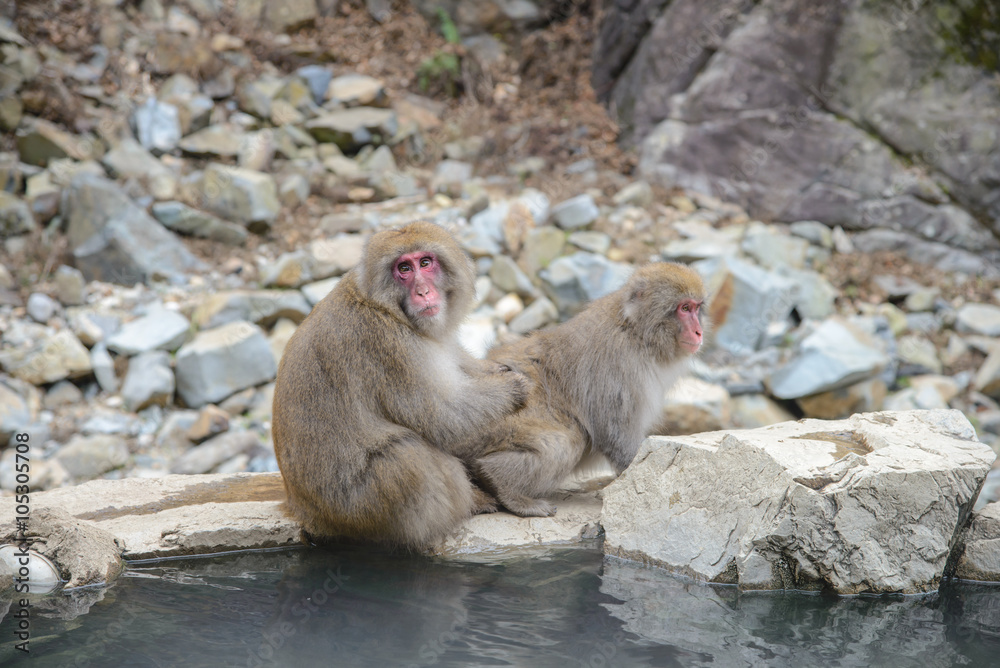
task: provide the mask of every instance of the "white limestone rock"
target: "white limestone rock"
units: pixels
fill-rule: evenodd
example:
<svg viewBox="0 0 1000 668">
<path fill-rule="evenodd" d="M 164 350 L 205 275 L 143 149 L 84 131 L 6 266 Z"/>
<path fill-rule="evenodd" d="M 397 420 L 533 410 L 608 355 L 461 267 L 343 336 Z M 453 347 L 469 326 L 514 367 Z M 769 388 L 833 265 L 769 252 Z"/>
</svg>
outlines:
<svg viewBox="0 0 1000 668">
<path fill-rule="evenodd" d="M 801 420 L 753 430 L 713 432 L 683 437 L 649 437 L 630 466 L 604 493 L 603 522 L 606 554 L 642 561 L 709 582 L 738 584 L 741 589 L 823 589 L 842 594 L 928 591 L 937 588 L 960 528 L 996 455 L 976 438 L 974 428 L 958 410 L 863 413 L 841 421 Z"/>
</svg>

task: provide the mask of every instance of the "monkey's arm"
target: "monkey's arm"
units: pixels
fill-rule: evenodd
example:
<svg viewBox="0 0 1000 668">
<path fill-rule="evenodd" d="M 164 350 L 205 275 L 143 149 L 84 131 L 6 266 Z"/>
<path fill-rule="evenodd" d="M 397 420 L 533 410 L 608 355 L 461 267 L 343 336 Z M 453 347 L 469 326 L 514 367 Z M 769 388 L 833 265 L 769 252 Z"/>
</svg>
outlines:
<svg viewBox="0 0 1000 668">
<path fill-rule="evenodd" d="M 523 375 L 512 371 L 481 372 L 475 375 L 467 375 L 456 369 L 460 376 L 447 382 L 425 382 L 419 388 L 399 383 L 382 386 L 391 388 L 381 393 L 379 397 L 387 418 L 416 432 L 445 451 L 458 456 L 469 456 L 472 445 L 500 420 L 524 406 L 529 390 L 529 383 Z"/>
</svg>

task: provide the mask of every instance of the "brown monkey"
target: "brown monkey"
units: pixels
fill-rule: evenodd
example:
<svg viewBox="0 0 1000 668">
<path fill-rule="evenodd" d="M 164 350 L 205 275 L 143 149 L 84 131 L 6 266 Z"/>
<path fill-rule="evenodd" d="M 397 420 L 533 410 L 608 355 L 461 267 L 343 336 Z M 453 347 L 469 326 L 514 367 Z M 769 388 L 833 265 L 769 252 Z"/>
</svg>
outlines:
<svg viewBox="0 0 1000 668">
<path fill-rule="evenodd" d="M 644 437 L 659 417 L 666 389 L 685 371 L 687 359 L 699 350 L 704 336 L 700 315 L 706 292 L 698 273 L 683 265 L 657 262 L 640 268 L 621 289 L 598 300 L 568 322 L 490 351 L 487 357 L 527 376 L 534 384 L 525 409 L 504 419 L 488 436 L 485 451 L 470 464 L 484 488 L 493 493 L 506 508 L 521 516 L 550 516 L 556 508 L 542 497 L 552 491 L 590 451 L 605 455 L 619 474 L 629 465 Z"/>
<path fill-rule="evenodd" d="M 498 365 L 474 359 L 462 351 L 454 335 L 474 299 L 474 266 L 449 233 L 433 223 L 420 222 L 371 236 L 359 266 L 347 273 L 332 292 L 317 304 L 289 341 L 278 370 L 273 407 L 273 439 L 288 498 L 289 509 L 312 536 L 343 536 L 421 549 L 439 540 L 475 511 L 493 510 L 490 497 L 472 485 L 460 455 L 468 456 L 467 444 L 497 421 L 522 407 L 527 394 L 526 378 Z"/>
</svg>

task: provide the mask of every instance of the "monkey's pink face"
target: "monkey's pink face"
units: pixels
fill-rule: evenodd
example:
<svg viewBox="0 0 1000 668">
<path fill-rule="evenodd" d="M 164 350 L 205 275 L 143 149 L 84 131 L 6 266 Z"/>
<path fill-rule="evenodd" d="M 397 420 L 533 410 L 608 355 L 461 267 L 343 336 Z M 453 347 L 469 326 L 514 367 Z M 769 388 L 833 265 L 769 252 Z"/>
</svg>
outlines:
<svg viewBox="0 0 1000 668">
<path fill-rule="evenodd" d="M 412 318 L 431 318 L 439 314 L 443 307 L 441 294 L 437 286 L 441 281 L 442 267 L 434 253 L 420 251 L 401 255 L 396 261 L 393 270 L 394 279 L 407 290 L 406 311 Z"/>
<path fill-rule="evenodd" d="M 689 299 L 681 302 L 676 309 L 676 313 L 681 324 L 681 329 L 678 339 L 680 346 L 687 352 L 692 354 L 697 353 L 703 343 L 703 331 L 699 317 L 702 302 Z"/>
</svg>

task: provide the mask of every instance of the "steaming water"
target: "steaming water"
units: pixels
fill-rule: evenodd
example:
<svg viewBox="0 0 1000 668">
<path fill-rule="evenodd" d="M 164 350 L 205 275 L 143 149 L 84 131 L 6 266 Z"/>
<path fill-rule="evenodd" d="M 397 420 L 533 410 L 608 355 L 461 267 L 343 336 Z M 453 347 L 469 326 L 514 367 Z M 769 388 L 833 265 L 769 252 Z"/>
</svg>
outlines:
<svg viewBox="0 0 1000 668">
<path fill-rule="evenodd" d="M 110 587 L 33 600 L 29 666 L 288 666 L 292 667 L 491 666 L 864 666 L 1000 666 L 1000 587 L 947 582 L 939 593 L 925 596 L 836 598 L 798 593 L 739 594 L 734 588 L 706 586 L 619 561 L 604 561 L 594 545 L 587 548 L 540 551 L 526 558 L 458 562 L 380 552 L 367 548 L 310 549 L 233 555 L 131 566 L 126 576 Z M 20 666 L 24 657 L 12 648 L 13 620 L 9 614 L 0 624 L 0 666 Z"/>
</svg>

